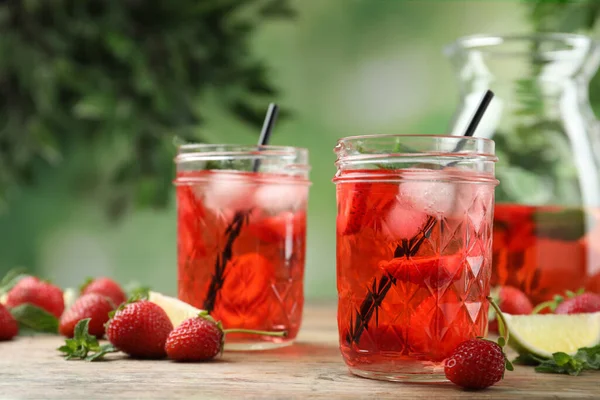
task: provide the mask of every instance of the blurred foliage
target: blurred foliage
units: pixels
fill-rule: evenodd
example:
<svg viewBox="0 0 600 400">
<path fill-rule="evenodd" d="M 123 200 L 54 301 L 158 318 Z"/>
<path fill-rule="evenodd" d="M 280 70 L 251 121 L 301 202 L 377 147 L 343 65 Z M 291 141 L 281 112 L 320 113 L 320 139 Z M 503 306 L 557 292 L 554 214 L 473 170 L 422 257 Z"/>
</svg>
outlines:
<svg viewBox="0 0 600 400">
<path fill-rule="evenodd" d="M 500 160 L 498 172 L 501 182 L 496 195 L 497 201 L 515 201 L 537 203 L 552 202 L 562 204 L 577 204 L 583 201 L 580 196 L 581 190 L 578 186 L 578 170 L 571 161 L 574 157 L 563 122 L 549 115 L 541 88 L 545 84 L 537 79 L 546 62 L 542 58 L 535 56 L 541 50 L 535 42 L 532 49 L 531 75 L 515 82 L 514 96 L 519 104 L 512 115 L 503 117 L 516 122 L 510 131 L 499 132 L 494 137 L 498 156 Z M 600 1 L 596 0 L 569 1 L 565 0 L 526 0 L 529 19 L 535 32 L 564 32 L 590 34 L 597 26 L 597 22 L 600 17 Z M 596 75 L 590 83 L 590 104 L 596 112 L 600 111 L 600 76 Z"/>
<path fill-rule="evenodd" d="M 574 33 L 591 34 L 594 30 L 599 28 L 600 12 L 600 0 L 529 0 L 529 17 L 536 32 L 565 32 Z M 596 74 L 590 82 L 589 94 L 592 107 L 598 116 L 600 113 L 600 74 Z"/>
<path fill-rule="evenodd" d="M 267 19 L 293 17 L 293 11 L 285 0 L 9 0 L 0 2 L 0 154 L 0 203 L 4 203 L 23 186 L 35 182 L 48 168 L 67 161 L 77 151 L 88 150 L 72 183 L 74 188 L 105 201 L 112 216 L 119 216 L 133 200 L 146 205 L 161 206 L 168 202 L 176 141 L 202 141 L 197 129 L 203 119 L 198 100 L 209 91 L 234 115 L 250 124 L 260 125 L 266 104 L 276 92 L 268 80 L 266 66 L 251 54 L 249 39 L 258 25 Z"/>
</svg>

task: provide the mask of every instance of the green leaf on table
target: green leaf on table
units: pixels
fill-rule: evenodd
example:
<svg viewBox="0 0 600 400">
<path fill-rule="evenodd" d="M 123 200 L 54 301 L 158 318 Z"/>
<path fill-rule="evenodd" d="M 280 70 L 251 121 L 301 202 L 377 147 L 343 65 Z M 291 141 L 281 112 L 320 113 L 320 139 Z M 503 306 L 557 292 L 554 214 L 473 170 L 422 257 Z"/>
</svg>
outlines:
<svg viewBox="0 0 600 400">
<path fill-rule="evenodd" d="M 552 359 L 543 359 L 531 354 L 522 354 L 513 361 L 517 364 L 534 365 L 537 372 L 548 373 L 566 374 L 575 376 L 586 370 L 600 370 L 600 345 L 579 349 L 575 355 L 569 355 L 563 352 L 557 352 L 553 354 Z"/>
<path fill-rule="evenodd" d="M 119 351 L 111 344 L 100 345 L 96 337 L 89 334 L 89 327 L 90 317 L 79 321 L 75 327 L 73 338 L 65 340 L 65 344 L 57 349 L 63 353 L 66 360 L 81 359 L 88 361 L 97 361 L 102 359 L 106 354 Z"/>
<path fill-rule="evenodd" d="M 58 333 L 58 328 L 59 322 L 57 318 L 43 309 L 34 305 L 27 303 L 25 303 L 10 309 L 11 314 L 17 321 L 21 327 L 26 328 L 32 331 L 44 333 Z"/>
</svg>

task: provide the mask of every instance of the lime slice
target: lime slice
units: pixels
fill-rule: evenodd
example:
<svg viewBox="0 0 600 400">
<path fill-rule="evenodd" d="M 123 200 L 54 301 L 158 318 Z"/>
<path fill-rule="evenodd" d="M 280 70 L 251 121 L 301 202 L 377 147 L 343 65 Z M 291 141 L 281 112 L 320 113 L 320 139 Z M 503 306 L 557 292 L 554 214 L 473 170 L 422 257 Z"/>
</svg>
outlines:
<svg viewBox="0 0 600 400">
<path fill-rule="evenodd" d="M 576 353 L 579 348 L 590 347 L 600 344 L 600 312 L 594 313 L 563 315 L 548 314 L 536 315 L 514 315 L 504 314 L 510 334 L 510 344 L 518 353 L 529 353 L 544 358 L 551 358 L 553 353 L 562 352 L 572 355 Z"/>
<path fill-rule="evenodd" d="M 166 312 L 174 327 L 178 326 L 185 320 L 192 317 L 198 316 L 202 310 L 195 307 L 176 298 L 164 295 L 157 292 L 150 291 L 148 295 L 148 300 L 158 305 Z"/>
</svg>

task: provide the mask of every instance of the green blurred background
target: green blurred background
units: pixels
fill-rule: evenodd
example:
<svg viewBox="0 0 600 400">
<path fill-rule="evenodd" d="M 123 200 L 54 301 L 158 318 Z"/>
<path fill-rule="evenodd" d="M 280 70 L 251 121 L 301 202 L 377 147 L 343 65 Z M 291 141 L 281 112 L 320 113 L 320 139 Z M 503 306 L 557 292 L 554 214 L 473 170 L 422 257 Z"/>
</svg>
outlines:
<svg viewBox="0 0 600 400">
<path fill-rule="evenodd" d="M 190 102 L 202 117 L 173 119 L 155 125 L 137 116 L 122 126 L 102 125 L 103 114 L 96 111 L 105 97 L 89 96 L 72 109 L 71 121 L 97 119 L 94 125 L 63 126 L 50 124 L 46 150 L 22 163 L 35 165 L 4 181 L 4 207 L 0 216 L 0 272 L 21 265 L 64 286 L 78 285 L 86 276 L 107 275 L 124 282 L 137 281 L 169 294 L 176 294 L 176 231 L 174 191 L 164 178 L 155 191 L 166 195 L 149 206 L 138 201 L 124 207 L 128 196 L 112 197 L 114 187 L 101 179 L 94 185 L 86 180 L 120 157 L 136 160 L 162 151 L 162 146 L 173 146 L 170 137 L 139 154 L 126 138 L 137 129 L 136 118 L 154 128 L 158 137 L 177 127 L 192 128 L 184 137 L 216 143 L 255 143 L 258 131 L 256 115 L 264 111 L 269 101 L 277 101 L 289 114 L 278 122 L 272 143 L 309 148 L 312 167 L 306 274 L 306 293 L 308 298 L 318 299 L 335 297 L 335 191 L 331 179 L 335 172 L 333 148 L 338 138 L 350 135 L 377 133 L 445 133 L 458 101 L 457 85 L 450 64 L 442 54 L 442 47 L 465 34 L 527 32 L 535 29 L 527 5 L 516 1 L 296 0 L 288 2 L 274 1 L 284 17 L 293 9 L 295 17 L 261 19 L 247 35 L 245 45 L 236 44 L 231 57 L 250 55 L 264 66 L 264 79 L 268 82 L 255 101 L 249 100 L 234 107 L 222 98 L 231 99 L 228 77 L 220 77 L 220 84 L 204 86 Z M 11 10 L 4 4 L 1 12 L 3 61 L 0 70 L 0 80 L 4 86 L 10 59 L 16 72 L 43 71 L 45 59 L 12 56 L 10 40 L 23 29 L 6 22 Z M 65 67 L 65 76 L 81 80 L 89 93 L 102 92 L 112 81 L 97 80 L 92 73 L 81 77 Z M 115 34 L 111 45 L 135 61 L 135 47 Z M 95 36 L 110 35 L 112 23 L 125 25 L 123 15 L 107 16 Z M 186 90 L 173 87 L 160 109 L 170 115 L 171 108 L 186 107 L 171 101 Z M 29 146 L 31 123 L 13 132 Z M 50 37 L 57 22 L 45 21 L 39 35 Z M 130 179 L 153 183 L 153 174 L 140 172 Z M 0 137 L 0 149 L 6 150 L 10 132 L 4 129 Z M 207 40 L 217 38 L 216 46 L 227 46 L 227 40 L 212 35 L 208 23 Z M 23 13 L 40 6 L 38 1 L 23 1 Z M 3 118 L 14 105 L 4 95 Z M 171 76 L 156 77 L 156 85 L 169 85 Z M 200 23 L 188 20 L 184 23 L 171 21 L 174 27 Z M 6 163 L 7 152 L 0 168 L 19 168 Z M 87 142 L 88 129 L 93 130 L 96 138 Z M 220 64 L 225 70 L 231 63 L 223 57 Z M 29 111 L 31 115 L 42 112 L 34 105 Z M 147 8 L 167 1 L 151 1 Z M 51 103 L 47 121 L 53 121 Z M 60 138 L 58 145 L 51 140 L 53 136 Z M 63 157 L 52 157 L 54 149 Z M 113 78 L 120 78 L 117 66 Z M 147 18 L 129 14 L 127 18 Z M 217 0 L 213 3 L 237 3 Z M 143 81 L 136 90 L 145 88 Z M 138 75 L 146 72 L 141 66 Z"/>
</svg>

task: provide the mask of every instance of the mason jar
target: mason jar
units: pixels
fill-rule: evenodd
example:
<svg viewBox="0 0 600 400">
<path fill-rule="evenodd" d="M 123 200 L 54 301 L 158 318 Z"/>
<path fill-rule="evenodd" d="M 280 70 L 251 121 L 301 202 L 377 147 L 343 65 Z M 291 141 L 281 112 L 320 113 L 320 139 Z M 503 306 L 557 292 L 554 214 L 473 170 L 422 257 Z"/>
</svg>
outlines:
<svg viewBox="0 0 600 400">
<path fill-rule="evenodd" d="M 178 297 L 185 302 L 207 311 L 226 328 L 250 329 L 270 332 L 287 331 L 286 338 L 235 333 L 227 335 L 226 349 L 263 349 L 283 346 L 292 343 L 300 328 L 304 300 L 303 285 L 306 243 L 306 218 L 309 183 L 308 150 L 299 148 L 279 146 L 262 146 L 195 144 L 181 146 L 175 160 L 177 168 L 176 185 L 177 207 Z"/>
<path fill-rule="evenodd" d="M 351 372 L 362 377 L 398 381 L 444 381 L 443 362 L 460 342 L 486 334 L 491 271 L 494 189 L 497 184 L 494 173 L 494 142 L 488 139 L 465 137 L 409 135 L 374 135 L 349 137 L 339 140 L 335 148 L 337 172 L 333 180 L 337 191 L 337 272 L 339 341 L 342 355 Z"/>
</svg>

